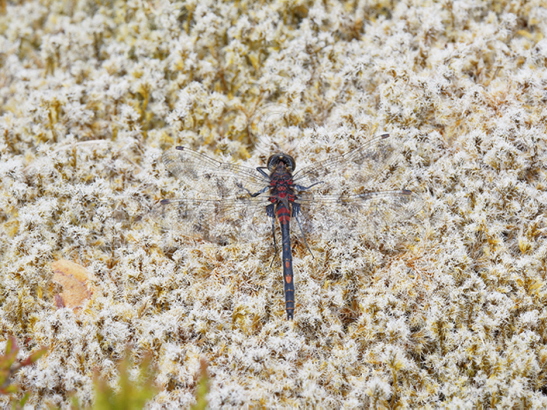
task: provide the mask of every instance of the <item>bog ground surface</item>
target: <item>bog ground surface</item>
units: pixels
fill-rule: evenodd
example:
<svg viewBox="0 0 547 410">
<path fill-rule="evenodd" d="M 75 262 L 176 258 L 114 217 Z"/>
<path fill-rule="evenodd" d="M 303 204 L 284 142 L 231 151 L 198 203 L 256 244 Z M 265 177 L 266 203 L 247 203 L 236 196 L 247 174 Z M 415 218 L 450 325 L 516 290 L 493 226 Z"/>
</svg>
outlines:
<svg viewBox="0 0 547 410">
<path fill-rule="evenodd" d="M 11 334 L 22 344 L 21 357 L 43 344 L 49 347 L 48 354 L 16 376 L 22 391 L 30 392 L 29 405 L 69 407 L 72 394 L 85 406 L 93 401 L 92 378 L 94 370 L 113 385 L 117 379 L 116 365 L 128 345 L 137 360 L 152 351 L 160 392 L 149 405 L 153 408 L 187 407 L 193 400 L 201 358 L 209 362 L 211 408 L 355 408 L 372 407 L 545 408 L 547 358 L 546 261 L 547 243 L 546 196 L 547 9 L 542 1 L 360 1 L 225 1 L 45 1 L 0 1 L 0 349 Z M 391 183 L 418 192 L 424 204 L 411 222 L 375 232 L 331 232 L 313 228 L 306 238 L 312 255 L 302 240 L 294 238 L 296 301 L 295 321 L 286 321 L 279 255 L 274 262 L 269 219 L 251 236 L 243 228 L 216 239 L 190 232 L 157 206 L 160 199 L 186 195 L 179 182 L 167 172 L 160 156 L 177 144 L 193 148 L 215 159 L 255 167 L 279 150 L 294 156 L 301 167 L 344 153 L 384 131 L 399 141 L 401 173 Z M 359 224 L 342 209 L 325 214 Z"/>
</svg>

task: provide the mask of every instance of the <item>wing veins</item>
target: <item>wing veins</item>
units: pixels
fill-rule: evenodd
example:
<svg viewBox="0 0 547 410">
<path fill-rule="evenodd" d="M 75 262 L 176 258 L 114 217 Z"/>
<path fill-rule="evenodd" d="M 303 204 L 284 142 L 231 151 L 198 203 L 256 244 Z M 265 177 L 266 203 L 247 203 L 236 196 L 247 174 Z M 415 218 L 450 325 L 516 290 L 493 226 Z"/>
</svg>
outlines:
<svg viewBox="0 0 547 410">
<path fill-rule="evenodd" d="M 392 162 L 393 154 L 395 150 L 392 146 L 389 134 L 383 134 L 366 142 L 358 148 L 330 159 L 316 163 L 301 169 L 294 174 L 294 180 L 299 182 L 308 178 L 310 183 L 316 182 L 321 178 L 331 174 L 336 174 L 344 171 L 346 166 L 355 162 L 368 159 L 372 163 L 377 162 L 379 166 L 373 169 L 379 174 Z M 307 183 L 302 184 L 307 186 Z"/>
<path fill-rule="evenodd" d="M 249 183 L 257 187 L 263 187 L 269 183 L 256 169 L 235 164 L 218 161 L 188 148 L 178 146 L 176 151 L 170 150 L 163 154 L 162 160 L 168 170 L 177 177 L 198 181 L 205 175 L 210 176 L 241 178 L 243 184 Z"/>
</svg>

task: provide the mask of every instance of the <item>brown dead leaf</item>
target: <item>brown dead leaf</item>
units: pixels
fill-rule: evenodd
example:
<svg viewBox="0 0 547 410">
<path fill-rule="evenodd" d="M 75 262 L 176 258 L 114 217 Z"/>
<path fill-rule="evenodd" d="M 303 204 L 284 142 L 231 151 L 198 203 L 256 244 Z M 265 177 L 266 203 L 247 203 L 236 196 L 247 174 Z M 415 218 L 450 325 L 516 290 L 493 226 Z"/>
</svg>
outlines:
<svg viewBox="0 0 547 410">
<path fill-rule="evenodd" d="M 68 307 L 74 309 L 81 308 L 84 302 L 92 297 L 95 292 L 95 289 L 91 282 L 95 277 L 82 266 L 67 260 L 60 260 L 52 263 L 51 265 L 54 272 L 53 281 L 62 286 L 63 290 L 61 294 L 55 296 L 55 303 L 57 307 Z"/>
</svg>

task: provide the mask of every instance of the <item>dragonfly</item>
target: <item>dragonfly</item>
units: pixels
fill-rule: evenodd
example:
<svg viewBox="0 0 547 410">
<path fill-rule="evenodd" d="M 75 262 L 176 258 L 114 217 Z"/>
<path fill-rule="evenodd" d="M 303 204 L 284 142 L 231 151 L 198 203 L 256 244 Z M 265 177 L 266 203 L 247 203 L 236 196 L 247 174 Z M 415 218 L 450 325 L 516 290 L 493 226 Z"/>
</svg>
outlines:
<svg viewBox="0 0 547 410">
<path fill-rule="evenodd" d="M 281 231 L 282 262 L 286 316 L 288 320 L 294 319 L 295 301 L 294 275 L 291 242 L 291 221 L 295 221 L 306 248 L 311 252 L 304 231 L 325 230 L 334 237 L 344 237 L 364 222 L 365 228 L 374 232 L 389 230 L 393 224 L 410 219 L 418 210 L 420 202 L 417 194 L 407 189 L 377 190 L 378 186 L 389 185 L 389 181 L 400 177 L 403 160 L 399 153 L 397 141 L 386 133 L 372 139 L 351 151 L 297 170 L 294 158 L 286 153 L 277 153 L 269 157 L 265 166 L 253 168 L 219 161 L 186 147 L 178 146 L 165 152 L 161 158 L 167 170 L 181 182 L 187 195 L 176 199 L 164 199 L 160 201 L 162 207 L 177 208 L 176 220 L 184 222 L 189 233 L 211 238 L 239 237 L 251 232 L 264 233 L 264 221 L 271 220 L 274 250 L 277 255 L 276 221 Z"/>
</svg>

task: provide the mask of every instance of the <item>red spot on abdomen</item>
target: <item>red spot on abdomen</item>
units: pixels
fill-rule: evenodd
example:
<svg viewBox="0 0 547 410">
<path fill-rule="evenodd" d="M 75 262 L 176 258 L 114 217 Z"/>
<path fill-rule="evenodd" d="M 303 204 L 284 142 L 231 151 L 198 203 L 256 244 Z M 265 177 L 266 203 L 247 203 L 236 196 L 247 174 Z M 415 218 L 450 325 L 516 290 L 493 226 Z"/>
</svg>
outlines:
<svg viewBox="0 0 547 410">
<path fill-rule="evenodd" d="M 287 283 L 291 283 L 292 281 L 292 277 L 288 275 L 286 277 L 285 275 L 285 280 Z M 287 264 L 288 266 L 288 263 Z"/>
<path fill-rule="evenodd" d="M 289 222 L 290 218 L 290 213 L 288 209 L 283 207 L 284 208 L 279 208 L 277 211 L 277 216 L 281 224 Z"/>
</svg>

